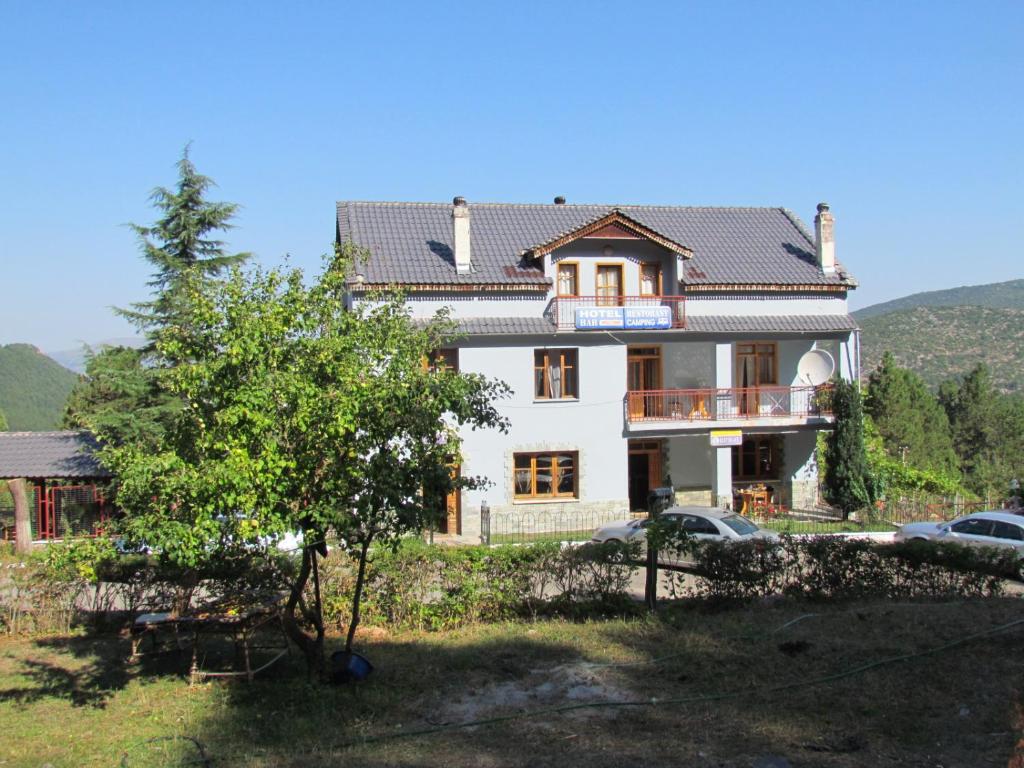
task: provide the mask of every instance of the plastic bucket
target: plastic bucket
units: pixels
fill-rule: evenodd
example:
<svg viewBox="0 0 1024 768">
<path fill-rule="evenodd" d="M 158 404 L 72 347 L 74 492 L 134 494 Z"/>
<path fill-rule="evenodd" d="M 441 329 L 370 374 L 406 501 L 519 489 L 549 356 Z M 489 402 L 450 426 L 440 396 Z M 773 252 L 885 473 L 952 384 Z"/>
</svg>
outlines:
<svg viewBox="0 0 1024 768">
<path fill-rule="evenodd" d="M 373 670 L 373 665 L 363 656 L 354 652 L 339 651 L 331 654 L 332 670 L 332 681 L 337 683 L 356 682 L 365 680 Z"/>
</svg>

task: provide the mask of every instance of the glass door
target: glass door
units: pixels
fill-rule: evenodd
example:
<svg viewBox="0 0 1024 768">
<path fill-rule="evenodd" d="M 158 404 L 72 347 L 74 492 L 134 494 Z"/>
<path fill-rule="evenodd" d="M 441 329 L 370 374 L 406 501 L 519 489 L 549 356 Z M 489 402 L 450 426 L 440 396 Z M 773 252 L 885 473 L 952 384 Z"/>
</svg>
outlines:
<svg viewBox="0 0 1024 768">
<path fill-rule="evenodd" d="M 660 396 L 650 393 L 661 389 L 661 347 L 629 347 L 627 353 L 627 383 L 629 406 L 629 415 L 631 419 L 659 417 L 663 410 Z"/>
<path fill-rule="evenodd" d="M 596 265 L 596 302 L 598 306 L 620 306 L 623 302 L 623 274 L 621 265 Z"/>
</svg>

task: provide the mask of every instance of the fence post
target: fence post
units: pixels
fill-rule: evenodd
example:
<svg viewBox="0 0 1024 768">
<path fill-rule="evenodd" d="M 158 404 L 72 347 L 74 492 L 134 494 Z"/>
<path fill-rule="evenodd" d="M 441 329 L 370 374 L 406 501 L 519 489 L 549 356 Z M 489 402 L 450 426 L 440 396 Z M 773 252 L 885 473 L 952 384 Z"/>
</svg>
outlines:
<svg viewBox="0 0 1024 768">
<path fill-rule="evenodd" d="M 490 511 L 489 506 L 486 501 L 482 501 L 480 509 L 480 520 L 481 540 L 483 544 L 490 545 L 491 534 L 490 529 Z"/>
</svg>

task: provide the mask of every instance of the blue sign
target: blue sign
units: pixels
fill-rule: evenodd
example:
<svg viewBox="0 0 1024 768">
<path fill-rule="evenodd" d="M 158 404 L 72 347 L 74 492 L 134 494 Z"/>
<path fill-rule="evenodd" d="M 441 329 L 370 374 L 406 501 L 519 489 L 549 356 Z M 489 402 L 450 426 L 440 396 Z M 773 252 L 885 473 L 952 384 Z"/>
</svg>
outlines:
<svg viewBox="0 0 1024 768">
<path fill-rule="evenodd" d="M 643 306 L 641 307 L 584 307 L 575 309 L 575 329 L 580 330 L 631 330 L 668 329 L 672 327 L 672 315 L 671 308 L 666 306 Z"/>
</svg>

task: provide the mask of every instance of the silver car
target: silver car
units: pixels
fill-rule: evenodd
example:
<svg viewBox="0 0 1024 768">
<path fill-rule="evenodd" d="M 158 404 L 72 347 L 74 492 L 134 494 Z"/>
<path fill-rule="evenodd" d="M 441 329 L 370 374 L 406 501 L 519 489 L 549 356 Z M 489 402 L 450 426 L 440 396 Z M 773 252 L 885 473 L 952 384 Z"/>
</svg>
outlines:
<svg viewBox="0 0 1024 768">
<path fill-rule="evenodd" d="M 729 510 L 696 506 L 673 506 L 661 513 L 661 518 L 670 523 L 675 522 L 697 542 L 720 541 L 741 541 L 755 539 L 778 541 L 778 535 L 772 531 L 761 529 L 749 520 Z M 591 541 L 598 543 L 614 541 L 623 543 L 635 541 L 646 542 L 646 528 L 650 523 L 650 518 L 617 521 L 607 524 L 596 530 Z M 692 553 L 661 552 L 659 556 L 659 562 L 680 565 L 695 565 Z"/>
<path fill-rule="evenodd" d="M 1008 548 L 1015 550 L 1018 560 L 1018 577 L 1024 577 L 1024 519 L 1020 515 L 996 511 L 988 511 L 966 515 L 945 523 L 913 523 L 902 526 L 895 535 L 896 541 L 928 540 L 942 542 L 951 542 L 969 546 Z"/>
</svg>

